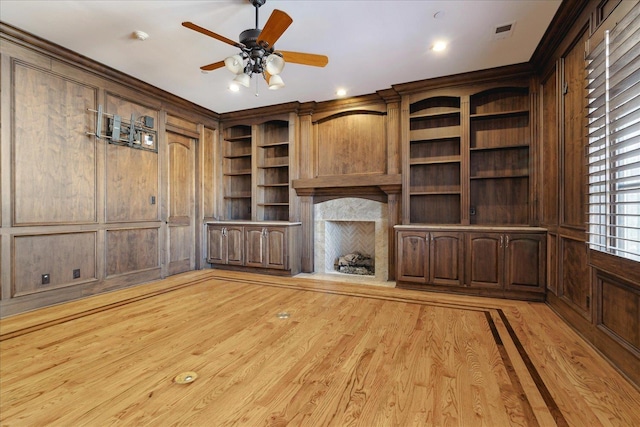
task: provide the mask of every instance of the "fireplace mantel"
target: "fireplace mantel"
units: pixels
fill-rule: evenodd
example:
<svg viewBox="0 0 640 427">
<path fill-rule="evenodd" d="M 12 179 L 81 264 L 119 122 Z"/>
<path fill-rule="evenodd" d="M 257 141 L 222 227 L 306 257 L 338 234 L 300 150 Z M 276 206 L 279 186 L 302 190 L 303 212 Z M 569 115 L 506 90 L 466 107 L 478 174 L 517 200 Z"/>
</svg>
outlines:
<svg viewBox="0 0 640 427">
<path fill-rule="evenodd" d="M 361 197 L 374 200 L 386 202 L 387 196 L 391 194 L 400 194 L 402 187 L 401 175 L 378 174 L 374 175 L 354 175 L 332 176 L 293 180 L 293 187 L 299 196 L 314 196 L 314 201 L 320 201 L 344 197 Z"/>
</svg>

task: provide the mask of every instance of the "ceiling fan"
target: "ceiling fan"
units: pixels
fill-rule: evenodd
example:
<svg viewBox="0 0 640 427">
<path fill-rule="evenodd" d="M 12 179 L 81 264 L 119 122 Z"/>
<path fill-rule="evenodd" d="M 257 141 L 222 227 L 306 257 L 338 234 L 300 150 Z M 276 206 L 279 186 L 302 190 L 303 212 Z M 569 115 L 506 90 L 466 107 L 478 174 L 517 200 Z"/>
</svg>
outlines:
<svg viewBox="0 0 640 427">
<path fill-rule="evenodd" d="M 239 43 L 190 22 L 182 22 L 183 26 L 233 46 L 240 49 L 240 53 L 231 56 L 222 61 L 216 62 L 200 67 L 202 71 L 212 71 L 224 66 L 236 75 L 235 82 L 249 88 L 251 74 L 262 74 L 271 89 L 277 89 L 284 86 L 280 73 L 287 62 L 319 67 L 325 67 L 328 62 L 328 56 L 306 53 L 276 50 L 274 46 L 276 42 L 293 21 L 291 17 L 284 12 L 276 9 L 272 12 L 263 29 L 259 28 L 258 12 L 260 7 L 265 4 L 266 0 L 250 0 L 255 8 L 255 29 L 248 29 L 239 34 Z"/>
</svg>

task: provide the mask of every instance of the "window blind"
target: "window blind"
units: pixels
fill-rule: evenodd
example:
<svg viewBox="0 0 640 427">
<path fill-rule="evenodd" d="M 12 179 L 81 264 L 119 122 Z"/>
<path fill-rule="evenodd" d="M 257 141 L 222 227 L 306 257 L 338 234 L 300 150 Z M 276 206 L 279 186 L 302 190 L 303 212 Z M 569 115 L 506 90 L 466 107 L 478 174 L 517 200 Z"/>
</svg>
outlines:
<svg viewBox="0 0 640 427">
<path fill-rule="evenodd" d="M 592 49 L 587 57 L 588 123 L 588 145 L 587 150 L 588 172 L 588 223 L 589 245 L 591 249 L 607 252 L 622 257 L 640 261 L 640 3 L 637 3 L 630 11 L 612 30 L 605 32 L 604 40 Z"/>
</svg>

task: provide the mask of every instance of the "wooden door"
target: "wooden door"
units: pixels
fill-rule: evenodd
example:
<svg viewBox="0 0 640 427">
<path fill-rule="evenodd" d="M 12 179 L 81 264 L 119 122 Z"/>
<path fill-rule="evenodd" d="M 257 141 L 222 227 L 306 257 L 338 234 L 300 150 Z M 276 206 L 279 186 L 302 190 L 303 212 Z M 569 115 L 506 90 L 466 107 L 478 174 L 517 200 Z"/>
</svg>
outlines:
<svg viewBox="0 0 640 427">
<path fill-rule="evenodd" d="M 429 282 L 436 285 L 464 286 L 463 275 L 463 248 L 464 242 L 462 233 L 452 232 L 431 232 L 430 255 L 430 267 Z"/>
<path fill-rule="evenodd" d="M 540 234 L 506 234 L 504 243 L 505 249 L 505 288 L 515 290 L 522 290 L 544 292 L 546 280 L 546 242 L 544 236 Z"/>
<path fill-rule="evenodd" d="M 227 264 L 227 248 L 226 229 L 222 226 L 209 225 L 207 228 L 207 261 L 210 263 L 223 264 Z"/>
<path fill-rule="evenodd" d="M 227 226 L 225 229 L 225 239 L 227 254 L 226 263 L 230 265 L 243 265 L 244 261 L 244 228 L 241 226 Z"/>
<path fill-rule="evenodd" d="M 196 265 L 195 258 L 195 159 L 196 144 L 194 140 L 185 136 L 167 132 L 169 163 L 168 185 L 169 189 L 167 224 L 168 224 L 168 275 L 171 275 L 195 269 Z"/>
<path fill-rule="evenodd" d="M 503 279 L 504 259 L 503 241 L 504 237 L 501 233 L 477 233 L 473 232 L 468 234 L 467 246 L 468 254 L 466 261 L 466 280 L 468 285 L 473 287 L 490 288 L 501 288 Z"/>
<path fill-rule="evenodd" d="M 252 227 L 245 227 L 245 263 L 244 265 L 252 267 L 265 267 L 265 257 L 264 259 L 265 251 L 265 230 L 263 227 L 256 226 Z"/>
<path fill-rule="evenodd" d="M 399 231 L 397 237 L 398 254 L 397 275 L 396 280 L 403 282 L 408 282 L 420 284 L 426 284 L 429 276 L 429 256 L 428 233 L 417 231 Z"/>
<path fill-rule="evenodd" d="M 267 251 L 266 256 L 266 267 L 283 270 L 288 270 L 288 265 L 287 228 L 283 227 L 268 227 L 266 230 L 266 242 L 265 246 Z"/>
</svg>

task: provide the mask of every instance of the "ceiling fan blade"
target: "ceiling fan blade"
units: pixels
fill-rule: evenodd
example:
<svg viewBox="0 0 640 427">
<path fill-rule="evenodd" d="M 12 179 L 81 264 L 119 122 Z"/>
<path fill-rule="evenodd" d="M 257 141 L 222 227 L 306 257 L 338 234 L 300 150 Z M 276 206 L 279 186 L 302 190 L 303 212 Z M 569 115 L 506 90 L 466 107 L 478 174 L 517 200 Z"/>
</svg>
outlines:
<svg viewBox="0 0 640 427">
<path fill-rule="evenodd" d="M 296 52 L 286 51 L 276 51 L 284 56 L 283 57 L 286 63 L 295 63 L 299 64 L 319 67 L 323 67 L 327 65 L 329 60 L 327 56 L 314 54 Z"/>
<path fill-rule="evenodd" d="M 244 44 L 234 41 L 223 36 L 206 29 L 190 22 L 183 22 L 182 25 L 187 28 L 191 29 L 200 33 L 211 37 L 223 42 L 242 49 L 247 48 Z"/>
<path fill-rule="evenodd" d="M 275 9 L 270 16 L 265 25 L 258 38 L 258 44 L 266 48 L 272 47 L 284 32 L 291 24 L 293 21 L 289 15 L 282 11 Z"/>
<path fill-rule="evenodd" d="M 200 67 L 201 70 L 206 71 L 212 71 L 225 66 L 225 65 L 224 61 L 219 61 L 214 63 L 203 66 Z"/>
</svg>

